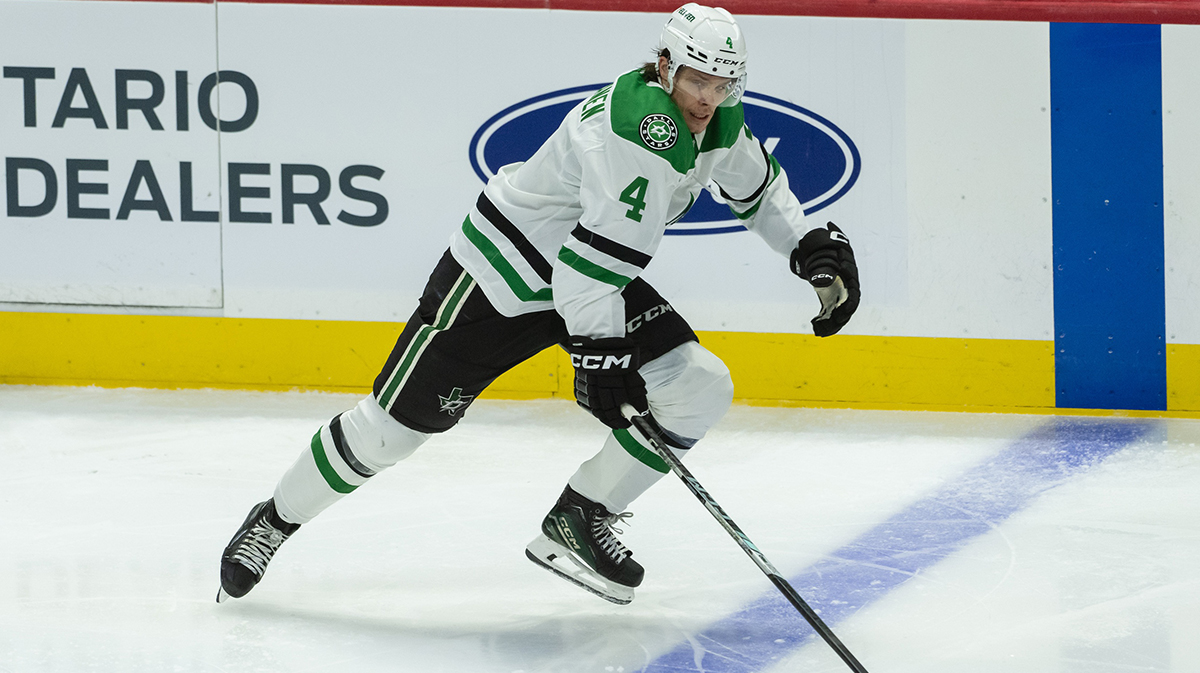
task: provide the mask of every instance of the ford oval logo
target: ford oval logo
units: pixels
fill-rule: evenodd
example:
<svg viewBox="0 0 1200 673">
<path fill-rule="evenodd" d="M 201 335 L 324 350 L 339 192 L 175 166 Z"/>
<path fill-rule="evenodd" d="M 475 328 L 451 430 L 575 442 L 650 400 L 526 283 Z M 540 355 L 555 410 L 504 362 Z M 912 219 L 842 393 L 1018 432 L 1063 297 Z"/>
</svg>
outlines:
<svg viewBox="0 0 1200 673">
<path fill-rule="evenodd" d="M 848 135 L 830 121 L 806 109 L 783 100 L 755 92 L 748 92 L 742 97 L 746 120 L 756 136 L 787 171 L 790 187 L 801 203 L 806 214 L 814 213 L 837 201 L 851 189 L 860 174 L 861 161 L 858 149 Z M 470 161 L 475 172 L 485 183 L 501 166 L 528 159 L 544 143 L 574 106 L 608 83 L 559 90 L 531 98 L 509 107 L 490 118 L 475 132 L 469 147 Z M 666 230 L 667 235 L 717 234 L 744 230 L 725 205 L 714 200 L 706 190 L 683 219 Z"/>
</svg>

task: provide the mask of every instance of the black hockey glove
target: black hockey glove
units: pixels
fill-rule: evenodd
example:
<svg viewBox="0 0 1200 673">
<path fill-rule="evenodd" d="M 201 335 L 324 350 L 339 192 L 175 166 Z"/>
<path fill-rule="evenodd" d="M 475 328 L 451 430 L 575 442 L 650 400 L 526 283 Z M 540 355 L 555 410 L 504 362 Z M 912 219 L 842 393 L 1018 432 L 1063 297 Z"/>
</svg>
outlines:
<svg viewBox="0 0 1200 673">
<path fill-rule="evenodd" d="M 849 321 L 860 302 L 860 288 L 857 267 L 849 240 L 834 223 L 829 222 L 826 229 L 815 229 L 805 234 L 791 254 L 791 269 L 796 275 L 812 284 L 821 302 L 821 312 L 811 320 L 815 336 L 823 337 L 835 334 Z"/>
<path fill-rule="evenodd" d="M 632 423 L 621 413 L 621 405 L 629 403 L 640 412 L 648 410 L 645 383 L 638 371 L 640 364 L 637 346 L 627 337 L 592 339 L 585 337 L 571 336 L 566 344 L 575 371 L 575 394 L 577 403 L 606 425 L 615 429 L 628 428 Z"/>
</svg>

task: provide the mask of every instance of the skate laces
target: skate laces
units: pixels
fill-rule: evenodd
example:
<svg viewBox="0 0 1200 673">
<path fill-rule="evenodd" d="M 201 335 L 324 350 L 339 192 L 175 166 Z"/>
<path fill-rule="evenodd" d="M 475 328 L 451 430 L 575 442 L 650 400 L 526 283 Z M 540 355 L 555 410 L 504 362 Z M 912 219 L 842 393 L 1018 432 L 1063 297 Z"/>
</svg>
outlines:
<svg viewBox="0 0 1200 673">
<path fill-rule="evenodd" d="M 260 577 L 264 574 L 267 565 L 282 543 L 287 539 L 286 535 L 266 522 L 265 517 L 255 522 L 246 535 L 237 545 L 236 549 L 230 556 L 231 560 L 237 561 Z"/>
<path fill-rule="evenodd" d="M 616 525 L 623 525 L 634 516 L 632 512 L 625 512 L 618 514 L 611 514 L 595 516 L 591 522 L 593 538 L 607 555 L 618 563 L 619 563 L 632 554 L 613 533 L 621 534 L 625 531 Z"/>
</svg>

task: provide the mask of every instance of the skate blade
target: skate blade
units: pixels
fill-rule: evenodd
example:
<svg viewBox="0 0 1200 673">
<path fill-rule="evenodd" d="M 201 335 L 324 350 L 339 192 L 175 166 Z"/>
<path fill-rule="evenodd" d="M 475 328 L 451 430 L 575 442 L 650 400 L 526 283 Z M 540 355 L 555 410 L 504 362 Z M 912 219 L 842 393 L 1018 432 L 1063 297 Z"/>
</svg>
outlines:
<svg viewBox="0 0 1200 673">
<path fill-rule="evenodd" d="M 526 555 L 531 561 L 583 589 L 613 603 L 621 605 L 629 604 L 634 598 L 633 588 L 612 582 L 599 575 L 571 553 L 568 549 L 544 535 L 541 535 L 526 546 Z"/>
<path fill-rule="evenodd" d="M 220 604 L 225 602 L 231 597 L 223 588 L 219 588 L 216 598 L 216 602 Z"/>
</svg>

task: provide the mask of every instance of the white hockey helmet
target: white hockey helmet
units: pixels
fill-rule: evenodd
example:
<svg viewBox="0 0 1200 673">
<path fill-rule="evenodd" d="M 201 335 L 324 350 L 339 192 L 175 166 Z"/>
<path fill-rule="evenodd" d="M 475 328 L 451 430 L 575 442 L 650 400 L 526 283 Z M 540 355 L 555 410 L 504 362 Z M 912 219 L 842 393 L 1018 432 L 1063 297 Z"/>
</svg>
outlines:
<svg viewBox="0 0 1200 673">
<path fill-rule="evenodd" d="M 745 90 L 747 51 L 744 37 L 733 16 L 723 8 L 710 8 L 691 2 L 676 10 L 665 25 L 660 40 L 660 47 L 668 50 L 669 56 L 667 81 L 662 83 L 664 89 L 671 94 L 678 67 L 686 66 L 706 74 L 735 79 L 734 90 L 720 105 L 730 107 L 737 104 Z"/>
</svg>

